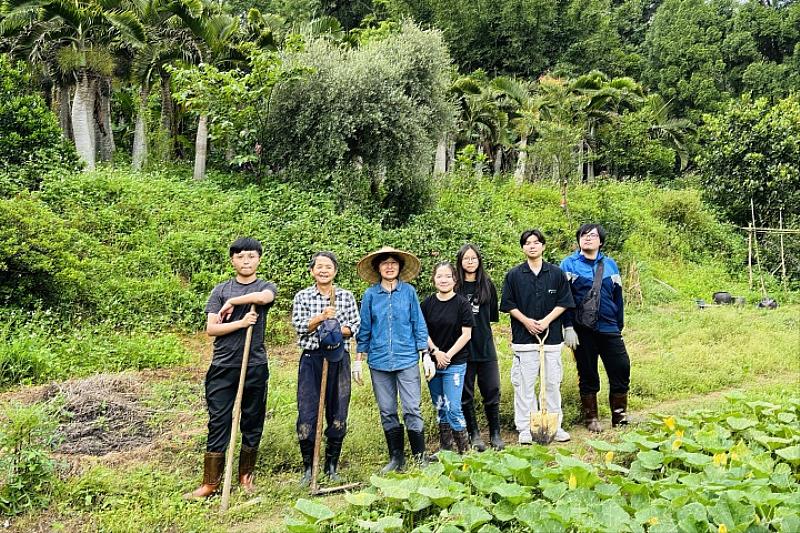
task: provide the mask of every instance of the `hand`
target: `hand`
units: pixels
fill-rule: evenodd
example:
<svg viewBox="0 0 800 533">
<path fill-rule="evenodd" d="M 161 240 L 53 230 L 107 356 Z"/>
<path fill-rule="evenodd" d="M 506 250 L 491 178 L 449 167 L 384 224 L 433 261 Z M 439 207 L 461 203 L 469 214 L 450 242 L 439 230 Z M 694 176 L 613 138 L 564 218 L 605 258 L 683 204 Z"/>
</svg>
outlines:
<svg viewBox="0 0 800 533">
<path fill-rule="evenodd" d="M 328 306 L 322 311 L 321 315 L 324 321 L 325 320 L 332 319 L 336 317 L 336 311 L 334 307 Z"/>
<path fill-rule="evenodd" d="M 573 327 L 565 327 L 564 330 L 564 344 L 572 350 L 575 350 L 579 344 L 578 336 Z"/>
<path fill-rule="evenodd" d="M 446 368 L 450 364 L 450 359 L 445 352 L 440 350 L 435 350 L 433 354 L 436 360 L 436 364 L 437 368 L 442 369 Z"/>
<path fill-rule="evenodd" d="M 427 356 L 423 356 L 422 361 L 423 369 L 425 378 L 428 382 L 434 377 L 436 373 L 436 369 L 434 364 L 432 360 Z"/>
<path fill-rule="evenodd" d="M 526 317 L 524 320 L 520 320 L 528 332 L 532 334 L 541 333 L 537 329 L 536 320 L 532 319 Z"/>
<path fill-rule="evenodd" d="M 258 319 L 258 313 L 253 311 L 249 311 L 239 322 L 242 328 L 249 327 L 255 325 Z"/>
<path fill-rule="evenodd" d="M 229 318 L 233 312 L 235 305 L 227 301 L 223 306 L 218 313 L 218 323 L 222 323 Z"/>
<path fill-rule="evenodd" d="M 542 320 L 533 320 L 533 334 L 541 334 L 549 328 L 549 322 Z"/>
<path fill-rule="evenodd" d="M 354 360 L 351 371 L 352 379 L 359 385 L 363 385 L 363 381 L 362 360 Z"/>
</svg>

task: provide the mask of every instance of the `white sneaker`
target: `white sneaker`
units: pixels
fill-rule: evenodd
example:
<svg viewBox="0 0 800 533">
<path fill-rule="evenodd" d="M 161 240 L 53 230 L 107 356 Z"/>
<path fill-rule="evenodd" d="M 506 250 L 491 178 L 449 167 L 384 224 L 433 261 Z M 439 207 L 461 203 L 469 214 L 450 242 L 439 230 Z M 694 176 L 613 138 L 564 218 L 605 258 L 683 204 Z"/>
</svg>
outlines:
<svg viewBox="0 0 800 533">
<path fill-rule="evenodd" d="M 518 442 L 519 444 L 524 445 L 532 444 L 532 436 L 530 431 L 521 431 L 520 433 L 519 431 Z"/>
<path fill-rule="evenodd" d="M 570 441 L 570 435 L 566 431 L 559 427 L 555 434 L 554 439 L 555 442 L 566 442 Z"/>
</svg>

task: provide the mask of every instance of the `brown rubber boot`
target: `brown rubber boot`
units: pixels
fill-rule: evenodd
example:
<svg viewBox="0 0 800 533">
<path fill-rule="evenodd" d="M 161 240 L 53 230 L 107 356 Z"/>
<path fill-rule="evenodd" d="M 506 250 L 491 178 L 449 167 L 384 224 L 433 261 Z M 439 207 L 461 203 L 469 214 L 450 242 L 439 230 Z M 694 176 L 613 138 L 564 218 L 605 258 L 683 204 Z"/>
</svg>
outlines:
<svg viewBox="0 0 800 533">
<path fill-rule="evenodd" d="M 183 495 L 184 499 L 194 500 L 207 498 L 215 493 L 219 487 L 223 476 L 225 456 L 224 452 L 206 452 L 204 456 L 204 469 L 203 482 L 198 488 L 193 491 Z"/>
<path fill-rule="evenodd" d="M 258 448 L 254 448 L 242 446 L 240 451 L 239 462 L 239 485 L 245 492 L 250 493 L 255 492 L 256 488 L 254 484 L 254 471 L 257 458 Z"/>
<path fill-rule="evenodd" d="M 455 451 L 454 435 L 452 429 L 450 425 L 446 423 L 439 423 L 439 432 L 440 450 Z"/>
<path fill-rule="evenodd" d="M 612 426 L 613 427 L 623 426 L 628 424 L 627 411 L 627 393 L 612 393 L 609 398 L 611 410 Z"/>
<path fill-rule="evenodd" d="M 597 399 L 595 394 L 582 394 L 581 397 L 582 411 L 584 419 L 584 422 L 588 430 L 595 433 L 598 433 L 602 431 L 602 427 L 599 422 L 598 417 Z"/>
<path fill-rule="evenodd" d="M 471 448 L 470 445 L 469 435 L 466 429 L 458 431 L 454 430 L 452 432 L 454 440 L 458 450 L 458 453 L 463 455 L 470 451 Z"/>
</svg>

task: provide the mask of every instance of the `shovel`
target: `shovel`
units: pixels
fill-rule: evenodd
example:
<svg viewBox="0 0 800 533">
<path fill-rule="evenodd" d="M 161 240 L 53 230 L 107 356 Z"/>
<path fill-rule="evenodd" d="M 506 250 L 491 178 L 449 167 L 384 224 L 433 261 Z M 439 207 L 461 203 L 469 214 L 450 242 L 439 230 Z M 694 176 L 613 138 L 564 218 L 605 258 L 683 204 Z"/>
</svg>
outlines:
<svg viewBox="0 0 800 533">
<path fill-rule="evenodd" d="M 313 495 L 320 495 L 359 487 L 362 483 L 352 483 L 338 486 L 321 488 L 318 485 L 318 471 L 319 467 L 324 414 L 327 388 L 328 369 L 329 365 L 327 358 L 323 358 L 322 373 L 320 387 L 320 397 L 318 407 L 316 430 L 316 436 L 314 446 L 314 452 L 312 466 L 312 474 L 310 484 L 310 493 Z M 331 285 L 330 305 L 335 308 L 335 286 Z"/>
<path fill-rule="evenodd" d="M 544 344 L 549 334 L 549 329 L 546 330 L 543 338 L 536 334 L 536 337 L 539 342 L 540 383 L 539 384 L 539 412 L 531 414 L 531 430 L 532 440 L 540 444 L 545 445 L 551 443 L 554 439 L 559 426 L 558 413 L 547 413 L 546 391 L 545 346 Z"/>
</svg>

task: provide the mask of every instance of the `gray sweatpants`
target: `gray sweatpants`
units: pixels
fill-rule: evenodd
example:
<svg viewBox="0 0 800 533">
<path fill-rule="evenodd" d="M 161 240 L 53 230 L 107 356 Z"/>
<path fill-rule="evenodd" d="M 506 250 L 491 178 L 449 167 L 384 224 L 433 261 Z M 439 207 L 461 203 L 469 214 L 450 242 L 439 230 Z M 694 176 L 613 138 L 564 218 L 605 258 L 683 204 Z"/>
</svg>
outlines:
<svg viewBox="0 0 800 533">
<path fill-rule="evenodd" d="M 539 411 L 535 386 L 539 378 L 539 344 L 511 344 L 514 355 L 511 372 L 511 382 L 514 388 L 514 413 L 515 425 L 518 432 L 531 430 L 531 414 Z M 545 345 L 545 358 L 546 384 L 545 395 L 548 413 L 558 413 L 559 427 L 563 418 L 561 403 L 560 385 L 563 377 L 561 354 L 563 343 L 555 345 Z"/>
</svg>

